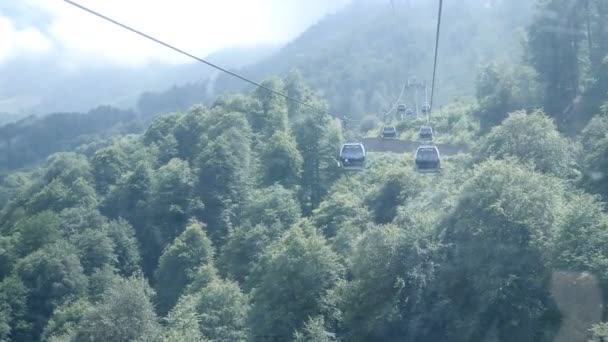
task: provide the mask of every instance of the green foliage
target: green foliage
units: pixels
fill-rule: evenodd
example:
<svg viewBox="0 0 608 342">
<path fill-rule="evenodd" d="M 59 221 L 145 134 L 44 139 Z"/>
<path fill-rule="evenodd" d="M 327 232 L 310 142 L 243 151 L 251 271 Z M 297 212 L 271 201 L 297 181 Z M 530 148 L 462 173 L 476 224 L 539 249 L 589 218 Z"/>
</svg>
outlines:
<svg viewBox="0 0 608 342">
<path fill-rule="evenodd" d="M 371 177 L 344 177 L 339 180 L 333 185 L 328 194 L 318 208 L 314 210 L 311 219 L 315 226 L 322 230 L 326 236 L 330 238 L 333 249 L 342 256 L 347 256 L 351 253 L 350 249 L 361 233 L 372 220 L 370 211 L 364 203 L 364 199 L 367 195 L 367 191 L 372 188 L 371 184 L 373 184 L 377 181 Z"/>
<path fill-rule="evenodd" d="M 83 295 L 86 291 L 87 281 L 75 250 L 72 246 L 64 242 L 58 243 L 44 247 L 20 260 L 15 269 L 15 274 L 28 290 L 27 303 L 27 315 L 25 319 L 27 323 L 33 325 L 27 333 L 25 340 L 38 338 L 49 317 L 55 308 L 69 300 Z"/>
<path fill-rule="evenodd" d="M 48 158 L 44 174 L 42 178 L 45 183 L 49 183 L 55 180 L 61 181 L 64 184 L 69 185 L 81 178 L 87 180 L 91 180 L 91 172 L 89 163 L 84 156 L 73 153 L 57 153 Z"/>
<path fill-rule="evenodd" d="M 0 279 L 4 279 L 12 271 L 17 255 L 14 244 L 14 238 L 8 237 L 0 236 Z"/>
<path fill-rule="evenodd" d="M 192 281 L 187 288 L 186 294 L 193 294 L 199 292 L 214 280 L 219 278 L 218 271 L 212 263 L 208 263 L 203 265 L 199 267 L 194 276 Z"/>
<path fill-rule="evenodd" d="M 152 181 L 147 209 L 150 213 L 146 213 L 149 219 L 155 226 L 160 227 L 163 241 L 172 241 L 184 228 L 190 215 L 199 211 L 202 206 L 194 196 L 196 180 L 196 175 L 191 169 L 188 162 L 176 158 L 171 160 L 166 164 L 157 169 L 152 176 Z"/>
<path fill-rule="evenodd" d="M 286 228 L 289 227 L 298 220 L 301 215 L 301 210 L 293 192 L 279 185 L 274 185 L 251 192 L 251 197 L 244 209 L 244 215 L 251 224 L 262 224 L 266 226 L 270 226 L 274 224 L 279 224 Z"/>
<path fill-rule="evenodd" d="M 208 225 L 210 235 L 213 241 L 219 242 L 226 238 L 228 231 L 239 221 L 240 203 L 246 199 L 250 183 L 249 172 L 251 154 L 249 138 L 234 128 L 230 128 L 222 133 L 213 141 L 208 144 L 196 163 L 200 172 L 198 186 L 198 192 L 205 206 L 204 218 Z"/>
<path fill-rule="evenodd" d="M 121 219 L 117 221 L 110 221 L 108 225 L 108 234 L 114 245 L 114 252 L 116 256 L 116 266 L 123 276 L 130 276 L 140 268 L 141 260 L 138 243 L 132 226 L 128 224 L 125 220 Z"/>
<path fill-rule="evenodd" d="M 425 317 L 425 313 L 428 309 L 425 296 L 428 288 L 436 281 L 436 270 L 440 263 L 441 244 L 433 239 L 427 232 L 417 231 L 409 227 L 400 228 L 393 226 L 374 227 L 365 232 L 354 247 L 350 260 L 352 280 L 341 284 L 336 291 L 338 305 L 342 314 L 342 323 L 346 332 L 345 338 L 352 341 L 393 340 L 397 336 L 410 336 L 413 341 Z"/>
<path fill-rule="evenodd" d="M 603 38 L 606 34 L 606 27 L 608 23 L 608 12 L 602 0 L 581 1 L 577 0 L 548 0 L 540 2 L 533 23 L 529 26 L 526 53 L 528 61 L 536 70 L 544 90 L 544 108 L 556 121 L 561 130 L 571 133 L 577 133 L 599 109 L 605 100 L 608 89 L 608 74 L 605 62 L 605 58 L 608 53 L 608 44 Z"/>
<path fill-rule="evenodd" d="M 608 266 L 608 217 L 604 211 L 604 205 L 591 195 L 575 193 L 571 195 L 567 203 L 562 210 L 562 217 L 556 228 L 552 241 L 553 259 L 557 267 L 574 270 L 578 272 L 587 271 L 592 272 L 602 279 L 606 278 L 605 270 Z"/>
<path fill-rule="evenodd" d="M 160 335 L 160 328 L 150 298 L 153 293 L 144 279 L 140 275 L 125 279 L 121 279 L 111 286 L 105 293 L 101 302 L 85 312 L 79 325 L 73 341 L 142 341 L 153 341 Z"/>
<path fill-rule="evenodd" d="M 593 193 L 600 194 L 605 200 L 608 195 L 608 185 L 606 171 L 608 168 L 608 117 L 604 115 L 598 115 L 592 119 L 581 133 L 581 141 L 582 147 L 581 166 L 584 171 L 582 177 L 582 182 L 585 189 Z"/>
<path fill-rule="evenodd" d="M 95 269 L 99 269 L 106 265 L 113 265 L 116 261 L 116 257 L 114 253 L 114 245 L 112 240 L 105 231 L 89 229 L 84 231 L 73 238 L 71 240 L 77 249 L 79 254 L 81 264 L 82 264 L 85 274 L 90 275 Z"/>
<path fill-rule="evenodd" d="M 125 251 L 129 243 L 129 237 L 123 235 L 128 234 L 128 230 L 133 228 L 124 226 L 125 222 L 110 222 L 96 210 L 78 207 L 67 209 L 61 212 L 61 228 L 63 237 L 69 241 L 75 246 L 86 275 L 91 275 L 95 270 L 108 266 L 118 266 L 121 271 L 125 271 L 129 267 L 138 266 L 125 264 L 126 263 L 139 262 L 139 257 L 136 246 L 131 246 L 131 251 Z M 119 252 L 122 259 L 119 265 L 117 256 Z M 127 230 L 124 234 L 117 230 L 122 229 Z M 133 260 L 125 260 L 125 257 L 134 258 Z M 130 244 L 134 243 L 132 235 Z"/>
<path fill-rule="evenodd" d="M 183 233 L 177 237 L 173 243 L 167 247 L 161 256 L 156 274 L 158 298 L 157 296 L 159 313 L 166 314 L 174 305 L 181 294 L 192 280 L 194 279 L 196 272 L 201 265 L 210 263 L 213 259 L 213 248 L 210 241 L 206 236 L 203 225 L 197 222 L 191 222 Z"/>
<path fill-rule="evenodd" d="M 267 90 L 261 88 L 257 88 L 254 93 L 253 97 L 259 101 L 261 105 L 261 109 L 252 112 L 249 121 L 254 132 L 259 132 L 264 136 L 270 138 L 277 132 L 286 132 L 288 127 L 288 113 L 287 100 L 283 97 L 277 95 Z M 283 93 L 285 88 L 283 80 L 276 78 L 263 81 L 262 85 L 266 87 Z"/>
<path fill-rule="evenodd" d="M 479 120 L 473 114 L 479 111 L 478 106 L 471 99 L 463 98 L 440 107 L 432 113 L 431 121 L 436 137 L 436 142 L 441 143 L 460 144 L 464 143 L 469 144 L 473 144 L 478 138 L 480 127 Z M 420 127 L 427 124 L 426 117 L 420 116 L 419 118 L 397 122 L 396 127 L 401 139 L 417 141 Z M 378 132 L 373 132 L 372 136 L 376 136 Z"/>
<path fill-rule="evenodd" d="M 592 335 L 593 333 L 592 338 L 589 342 L 601 342 L 608 338 L 608 323 L 604 322 L 599 322 L 601 323 L 594 324 L 591 329 Z"/>
<path fill-rule="evenodd" d="M 282 131 L 276 131 L 270 138 L 268 142 L 264 144 L 260 162 L 262 170 L 262 185 L 269 185 L 277 183 L 289 188 L 292 188 L 300 183 L 300 179 L 303 161 L 300 153 L 297 148 L 296 142 L 288 132 Z"/>
<path fill-rule="evenodd" d="M 25 286 L 17 277 L 7 277 L 0 282 L 0 340 L 5 341 L 18 340 L 27 336 L 32 327 L 31 323 L 25 320 L 28 313 L 27 302 L 28 289 Z"/>
<path fill-rule="evenodd" d="M 111 185 L 115 185 L 119 180 L 121 175 L 127 171 L 127 156 L 124 150 L 117 146 L 111 146 L 97 151 L 91 161 L 92 172 L 97 191 L 102 194 L 106 194 Z"/>
<path fill-rule="evenodd" d="M 162 142 L 167 136 L 171 134 L 179 118 L 179 114 L 165 114 L 155 119 L 146 130 L 143 135 L 143 142 L 147 145 Z"/>
<path fill-rule="evenodd" d="M 202 107 L 195 107 L 179 118 L 173 130 L 173 134 L 177 142 L 179 159 L 188 160 L 197 154 L 199 145 L 201 139 L 201 135 L 205 132 L 204 121 L 207 115 L 209 115 L 207 109 Z"/>
<path fill-rule="evenodd" d="M 27 204 L 31 212 L 38 212 L 46 210 L 50 210 L 58 212 L 64 209 L 76 206 L 82 206 L 91 208 L 97 206 L 97 200 L 94 189 L 82 178 L 78 178 L 72 183 L 66 184 L 57 179 L 53 179 L 51 182 L 30 198 Z"/>
<path fill-rule="evenodd" d="M 580 32 L 583 24 L 582 6 L 576 6 L 577 0 L 552 0 L 541 2 L 539 12 L 529 29 L 528 36 L 528 46 L 527 51 L 531 63 L 537 71 L 544 88 L 544 107 L 547 112 L 557 118 L 559 123 L 563 123 L 561 115 L 568 105 L 569 101 L 573 100 L 578 90 L 580 74 L 580 67 L 578 61 L 581 44 L 580 36 L 575 33 Z M 561 18 L 568 18 L 564 24 L 560 23 Z M 561 30 L 551 29 L 559 27 L 563 28 Z"/>
<path fill-rule="evenodd" d="M 331 342 L 336 340 L 335 335 L 336 334 L 326 331 L 325 324 L 323 316 L 316 317 L 311 317 L 305 324 L 302 332 L 296 332 L 293 337 L 294 342 Z"/>
<path fill-rule="evenodd" d="M 123 175 L 115 187 L 112 188 L 102 204 L 102 213 L 110 217 L 115 218 L 123 217 L 136 227 L 140 227 L 137 223 L 136 217 L 137 209 L 141 208 L 149 196 L 152 179 L 152 171 L 150 165 L 146 162 L 140 162 L 134 169 L 134 170 Z"/>
<path fill-rule="evenodd" d="M 96 303 L 100 302 L 103 298 L 103 296 L 108 290 L 112 286 L 121 278 L 117 275 L 116 270 L 111 266 L 107 265 L 102 268 L 96 270 L 89 276 L 88 281 L 88 297 L 91 302 Z"/>
<path fill-rule="evenodd" d="M 258 224 L 254 226 L 247 223 L 239 226 L 231 232 L 226 243 L 223 247 L 220 257 L 220 264 L 230 276 L 243 284 L 253 267 L 260 258 L 266 247 L 279 237 L 284 228 L 276 224 L 269 226 Z"/>
<path fill-rule="evenodd" d="M 501 125 L 493 128 L 491 132 L 485 135 L 475 150 L 478 160 L 497 159 L 512 157 L 523 163 L 529 163 L 538 171 L 549 173 L 562 177 L 573 176 L 574 151 L 572 144 L 569 140 L 561 136 L 557 130 L 552 120 L 541 111 L 536 111 L 529 114 L 523 111 L 519 111 L 510 114 Z"/>
<path fill-rule="evenodd" d="M 199 323 L 200 317 L 196 310 L 197 300 L 196 296 L 182 296 L 176 306 L 170 312 L 165 320 L 166 324 L 161 340 L 161 341 L 166 342 L 180 341 L 187 342 L 206 342 L 199 328 Z"/>
<path fill-rule="evenodd" d="M 244 211 L 244 216 L 248 220 L 229 233 L 227 243 L 223 246 L 219 264 L 236 280 L 243 282 L 267 246 L 279 238 L 282 232 L 292 226 L 300 216 L 300 208 L 293 193 L 279 185 L 275 185 L 252 193 L 251 199 Z"/>
<path fill-rule="evenodd" d="M 487 132 L 491 128 L 499 124 L 506 118 L 508 113 L 516 110 L 527 109 L 534 109 L 540 107 L 540 91 L 533 72 L 525 66 L 518 67 L 514 69 L 507 66 L 496 63 L 491 63 L 482 67 L 477 73 L 476 90 L 476 95 L 480 108 L 479 114 L 482 130 Z"/>
<path fill-rule="evenodd" d="M 0 183 L 0 208 L 2 208 L 10 201 L 23 196 L 23 194 L 31 185 L 32 180 L 30 175 L 26 173 L 16 172 L 17 173 L 12 173 L 6 177 Z"/>
<path fill-rule="evenodd" d="M 508 161 L 490 161 L 479 166 L 474 175 L 463 187 L 457 206 L 444 223 L 443 242 L 448 245 L 446 261 L 441 267 L 438 284 L 449 300 L 443 313 L 451 340 L 460 341 L 476 340 L 488 333 L 483 327 L 493 321 L 499 338 L 504 341 L 550 341 L 559 322 L 557 312 L 548 290 L 551 271 L 547 266 L 544 258 L 553 227 L 558 221 L 564 190 L 556 179 L 527 170 Z"/>
<path fill-rule="evenodd" d="M 213 341 L 246 341 L 248 333 L 247 321 L 247 317 L 249 310 L 248 296 L 242 293 L 237 283 L 229 281 L 217 280 L 212 281 L 195 296 L 196 304 L 196 309 L 199 315 L 199 327 L 203 337 L 208 340 Z"/>
<path fill-rule="evenodd" d="M 45 160 L 49 156 L 54 153 L 73 149 L 85 142 L 93 141 L 99 136 L 105 136 L 113 127 L 118 132 L 124 132 L 130 129 L 126 127 L 118 128 L 120 122 L 132 122 L 135 114 L 131 111 L 125 111 L 107 106 L 101 106 L 84 113 L 54 113 L 40 117 L 32 116 L 14 123 L 0 126 L 0 174 L 30 166 Z"/>
<path fill-rule="evenodd" d="M 91 304 L 82 298 L 74 301 L 66 303 L 56 308 L 44 329 L 41 339 L 43 341 L 55 341 L 59 340 L 72 341 L 79 325 L 83 317 L 91 308 Z"/>
<path fill-rule="evenodd" d="M 156 267 L 163 248 L 170 241 L 163 241 L 157 238 L 160 234 L 158 226 L 149 223 L 146 219 L 146 207 L 150 200 L 153 177 L 153 171 L 148 163 L 142 162 L 137 165 L 134 170 L 124 175 L 116 186 L 112 188 L 102 205 L 102 213 L 111 218 L 123 218 L 134 227 L 136 237 L 140 245 L 140 249 L 142 258 L 142 267 L 146 275 L 151 275 Z"/>
<path fill-rule="evenodd" d="M 374 221 L 379 224 L 384 224 L 392 222 L 396 215 L 397 206 L 405 204 L 410 199 L 418 194 L 423 188 L 417 174 L 412 171 L 408 170 L 406 171 L 400 171 L 388 174 L 385 177 L 378 185 L 376 190 L 369 196 L 367 201 L 373 215 Z"/>
<path fill-rule="evenodd" d="M 20 221 L 16 225 L 14 229 L 17 233 L 17 246 L 16 248 L 21 256 L 24 256 L 39 249 L 48 244 L 52 244 L 56 242 L 60 239 L 60 219 L 58 215 L 52 212 L 46 211 Z"/>
<path fill-rule="evenodd" d="M 307 222 L 303 222 L 286 232 L 281 239 L 272 244 L 266 251 L 255 269 L 251 281 L 255 284 L 252 293 L 253 308 L 249 317 L 252 334 L 251 338 L 256 340 L 281 341 L 289 339 L 295 331 L 303 326 L 308 317 L 320 314 L 322 307 L 322 301 L 326 293 L 341 276 L 343 269 L 338 261 L 338 257 L 327 245 L 323 236 Z"/>
<path fill-rule="evenodd" d="M 308 214 L 320 204 L 322 196 L 324 196 L 331 183 L 337 176 L 335 159 L 342 137 L 337 121 L 328 118 L 328 116 L 321 113 L 315 113 L 303 118 L 294 124 L 293 130 L 295 134 L 298 147 L 303 159 L 303 167 L 301 189 L 301 202 L 305 214 Z"/>
</svg>

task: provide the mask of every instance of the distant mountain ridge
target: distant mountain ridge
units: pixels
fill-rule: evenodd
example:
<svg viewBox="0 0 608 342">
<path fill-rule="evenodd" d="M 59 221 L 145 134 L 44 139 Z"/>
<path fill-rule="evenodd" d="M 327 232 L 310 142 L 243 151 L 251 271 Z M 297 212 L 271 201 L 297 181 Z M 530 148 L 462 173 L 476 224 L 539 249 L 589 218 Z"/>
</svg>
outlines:
<svg viewBox="0 0 608 342">
<path fill-rule="evenodd" d="M 388 109 L 398 94 L 404 82 L 413 75 L 430 82 L 435 39 L 437 4 L 432 1 L 395 1 L 394 12 L 388 1 L 368 1 L 356 1 L 334 14 L 329 15 L 269 57 L 236 69 L 243 76 L 259 81 L 274 75 L 284 75 L 292 69 L 298 69 L 309 84 L 326 98 L 332 110 L 344 115 L 355 117 Z M 444 104 L 456 98 L 473 96 L 477 67 L 495 60 L 520 61 L 522 33 L 531 20 L 533 13 L 533 2 L 525 0 L 465 0 L 445 4 L 440 44 L 437 83 L 437 104 Z M 219 95 L 250 90 L 250 86 L 229 75 L 221 74 L 213 83 L 214 92 L 210 94 L 204 91 L 210 81 L 187 84 L 158 93 L 148 93 L 146 99 L 139 99 L 140 110 L 148 112 L 157 105 L 162 112 L 183 110 L 196 103 L 210 103 Z M 413 94 L 407 94 L 405 101 L 414 103 Z"/>
<path fill-rule="evenodd" d="M 9 113 L 10 117 L 0 114 L 0 124 L 30 115 L 42 115 L 55 112 L 83 112 L 100 105 L 111 105 L 119 108 L 128 109 L 134 107 L 140 94 L 145 91 L 159 91 L 165 89 L 168 84 L 179 84 L 191 82 L 199 82 L 211 76 L 214 70 L 197 62 L 175 65 L 152 63 L 137 68 L 114 65 L 89 65 L 73 72 L 67 71 L 54 57 L 21 59 L 10 61 L 0 66 L 0 72 L 3 76 L 0 80 L 0 113 Z M 210 55 L 208 59 L 229 67 L 240 67 L 264 58 L 273 53 L 278 48 L 273 46 L 260 46 L 258 47 L 239 47 L 229 48 Z"/>
</svg>

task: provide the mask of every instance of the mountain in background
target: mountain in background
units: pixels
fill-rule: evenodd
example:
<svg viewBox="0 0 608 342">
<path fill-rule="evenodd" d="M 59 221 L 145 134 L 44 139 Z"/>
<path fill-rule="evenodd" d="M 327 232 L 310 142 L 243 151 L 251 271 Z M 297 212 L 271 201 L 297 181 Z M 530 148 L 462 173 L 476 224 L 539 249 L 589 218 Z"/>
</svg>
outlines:
<svg viewBox="0 0 608 342">
<path fill-rule="evenodd" d="M 437 13 L 436 3 L 427 1 L 394 1 L 394 8 L 386 1 L 354 1 L 342 10 L 323 19 L 270 57 L 237 69 L 243 76 L 259 81 L 274 75 L 284 75 L 292 69 L 298 69 L 307 81 L 327 99 L 332 111 L 352 117 L 360 117 L 367 113 L 375 113 L 386 110 L 393 104 L 407 78 L 414 77 L 431 82 Z M 464 0 L 445 3 L 444 7 L 436 85 L 437 103 L 444 104 L 456 98 L 474 96 L 476 74 L 479 67 L 492 61 L 517 62 L 521 61 L 525 27 L 532 21 L 534 3 L 527 0 Z M 211 102 L 220 94 L 239 92 L 252 88 L 231 76 L 222 74 L 216 79 L 177 86 L 160 93 L 148 93 L 139 100 L 138 107 L 141 112 L 148 113 L 157 109 L 163 112 L 184 110 L 197 103 Z M 407 94 L 406 101 L 413 105 L 413 94 Z M 213 92 L 203 91 L 210 88 L 208 82 L 213 82 Z"/>
<path fill-rule="evenodd" d="M 14 60 L 0 66 L 0 72 L 3 76 L 0 80 L 0 124 L 13 121 L 24 116 L 45 114 L 55 112 L 84 112 L 100 105 L 109 105 L 124 109 L 133 108 L 140 94 L 145 91 L 166 89 L 167 85 L 201 81 L 210 77 L 216 71 L 197 62 L 175 65 L 153 63 L 138 67 L 131 67 L 106 64 L 100 65 L 91 65 L 70 71 L 56 58 L 45 58 L 34 58 Z M 207 57 L 210 61 L 231 67 L 242 67 L 249 63 L 253 63 L 267 57 L 278 49 L 269 45 L 248 48 L 231 48 L 220 51 Z"/>
<path fill-rule="evenodd" d="M 82 144 L 113 134 L 135 132 L 158 114 L 186 110 L 197 103 L 210 104 L 223 94 L 248 92 L 253 89 L 242 81 L 196 62 L 177 66 L 150 65 L 141 69 L 126 69 L 93 66 L 72 75 L 58 72 L 58 67 L 50 61 L 38 64 L 33 61 L 21 61 L 5 72 L 10 76 L 0 79 L 0 112 L 15 112 L 1 105 L 31 109 L 23 114 L 56 113 L 42 119 L 28 118 L 10 126 L 0 127 L 0 174 L 38 162 L 54 152 L 72 149 Z M 279 49 L 268 47 L 226 50 L 208 57 L 210 61 L 232 69 L 253 80 L 261 81 L 274 75 L 283 76 L 293 69 L 299 70 L 305 81 L 328 102 L 331 111 L 354 118 L 387 110 L 393 104 L 406 80 L 413 75 L 430 82 L 432 70 L 436 21 L 436 4 L 425 1 L 395 1 L 394 10 L 388 1 L 355 1 L 355 2 L 312 26 L 292 42 Z M 529 0 L 461 0 L 445 4 L 440 45 L 436 92 L 439 106 L 459 97 L 474 97 L 477 69 L 484 64 L 496 60 L 517 63 L 521 60 L 523 32 L 533 14 Z M 414 105 L 414 95 L 407 93 L 404 99 L 409 105 Z M 102 120 L 94 120 L 95 115 L 108 116 Z M 74 129 L 75 121 L 80 122 L 82 129 Z M 18 119 L 14 113 L 4 118 Z M 83 124 L 89 121 L 101 124 Z"/>
</svg>

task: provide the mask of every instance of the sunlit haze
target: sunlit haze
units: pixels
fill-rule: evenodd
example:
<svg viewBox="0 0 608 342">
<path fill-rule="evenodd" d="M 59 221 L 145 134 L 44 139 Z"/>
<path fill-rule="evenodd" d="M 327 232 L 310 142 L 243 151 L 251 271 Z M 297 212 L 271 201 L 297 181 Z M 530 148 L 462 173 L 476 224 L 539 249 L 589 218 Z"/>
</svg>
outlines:
<svg viewBox="0 0 608 342">
<path fill-rule="evenodd" d="M 285 43 L 325 15 L 334 11 L 347 4 L 350 0 L 309 0 L 232 0 L 210 1 L 176 0 L 169 1 L 153 0 L 79 0 L 81 4 L 196 54 L 204 56 L 224 48 L 263 45 L 275 45 Z M 77 68 L 83 63 L 100 60 L 129 65 L 136 65 L 152 61 L 179 63 L 184 61 L 184 57 L 114 26 L 60 0 L 0 0 L 0 64 L 23 57 L 53 55 L 67 68 Z"/>
</svg>

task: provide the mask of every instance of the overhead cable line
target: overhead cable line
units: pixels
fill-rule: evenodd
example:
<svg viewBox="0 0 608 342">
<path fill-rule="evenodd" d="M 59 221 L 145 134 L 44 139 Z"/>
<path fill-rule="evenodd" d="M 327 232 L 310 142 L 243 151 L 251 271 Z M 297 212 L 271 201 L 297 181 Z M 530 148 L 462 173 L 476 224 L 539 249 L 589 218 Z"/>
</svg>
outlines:
<svg viewBox="0 0 608 342">
<path fill-rule="evenodd" d="M 219 70 L 225 73 L 257 87 L 313 110 L 339 119 L 345 122 L 353 122 L 345 116 L 337 115 L 294 98 L 268 87 L 244 77 L 234 72 L 230 71 L 204 59 L 196 56 L 161 40 L 140 31 L 82 5 L 70 0 L 64 0 L 64 2 L 98 17 L 147 39 L 173 50 L 181 54 Z"/>
<path fill-rule="evenodd" d="M 399 95 L 396 101 L 393 105 L 388 111 L 384 113 L 383 118 L 383 119 L 393 111 L 398 105 L 400 103 L 403 96 L 407 87 L 407 81 L 403 86 Z"/>
<path fill-rule="evenodd" d="M 437 64 L 438 54 L 438 50 L 440 37 L 440 33 L 442 13 L 443 0 L 439 0 L 438 18 L 436 34 L 435 50 L 434 59 L 433 74 L 432 78 L 431 93 L 430 111 L 432 111 L 434 98 L 435 84 Z"/>
</svg>

